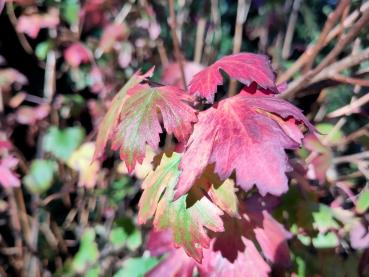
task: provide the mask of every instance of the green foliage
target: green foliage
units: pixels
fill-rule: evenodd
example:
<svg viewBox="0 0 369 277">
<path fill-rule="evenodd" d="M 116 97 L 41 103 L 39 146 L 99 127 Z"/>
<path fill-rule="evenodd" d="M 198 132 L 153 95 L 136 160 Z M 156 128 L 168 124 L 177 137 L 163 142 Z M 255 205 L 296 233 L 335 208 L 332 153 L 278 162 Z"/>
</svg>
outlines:
<svg viewBox="0 0 369 277">
<path fill-rule="evenodd" d="M 71 155 L 78 147 L 82 142 L 85 136 L 85 132 L 83 128 L 77 127 L 71 127 L 64 129 L 59 129 L 55 126 L 51 126 L 48 131 L 44 138 L 44 147 L 45 151 L 52 153 L 55 157 L 63 161 L 67 161 Z"/>
<path fill-rule="evenodd" d="M 130 258 L 125 261 L 121 269 L 118 270 L 114 275 L 114 277 L 142 277 L 156 265 L 159 263 L 158 259 L 150 257 L 141 257 L 137 258 Z"/>
<path fill-rule="evenodd" d="M 32 162 L 30 169 L 30 172 L 22 179 L 27 189 L 31 192 L 36 194 L 40 194 L 46 192 L 51 186 L 53 182 L 54 177 L 57 172 L 58 166 L 56 162 L 51 160 L 43 160 L 37 159 Z"/>
</svg>

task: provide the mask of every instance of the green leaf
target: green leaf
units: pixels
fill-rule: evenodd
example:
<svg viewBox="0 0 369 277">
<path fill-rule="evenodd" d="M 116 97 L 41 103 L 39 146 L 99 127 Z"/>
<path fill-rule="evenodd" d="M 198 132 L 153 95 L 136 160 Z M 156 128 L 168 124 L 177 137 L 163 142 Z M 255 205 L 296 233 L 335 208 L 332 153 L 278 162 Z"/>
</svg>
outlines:
<svg viewBox="0 0 369 277">
<path fill-rule="evenodd" d="M 36 56 L 41 60 L 45 60 L 49 51 L 52 47 L 52 43 L 49 41 L 44 41 L 40 43 L 36 46 L 35 52 Z"/>
<path fill-rule="evenodd" d="M 366 189 L 362 191 L 359 196 L 356 205 L 356 209 L 358 213 L 364 213 L 369 207 L 369 189 Z"/>
<path fill-rule="evenodd" d="M 82 142 L 85 136 L 84 128 L 76 127 L 71 127 L 61 130 L 55 126 L 51 126 L 44 138 L 44 147 L 46 151 L 52 153 L 56 158 L 60 159 L 65 162 L 66 162 L 71 155 L 78 147 Z"/>
<path fill-rule="evenodd" d="M 318 204 L 320 205 L 313 205 L 313 210 L 312 214 L 314 221 L 313 225 L 314 227 L 322 232 L 332 228 L 336 229 L 340 227 L 336 220 L 335 221 L 333 213 L 330 207 L 323 204 Z"/>
<path fill-rule="evenodd" d="M 46 160 L 34 160 L 31 165 L 29 173 L 23 178 L 23 182 L 28 190 L 33 193 L 40 194 L 47 191 L 51 186 L 56 172 L 58 167 L 56 161 Z"/>
<path fill-rule="evenodd" d="M 72 265 L 74 270 L 78 272 L 82 272 L 86 267 L 88 265 L 93 263 L 97 261 L 99 254 L 98 248 L 96 243 L 95 241 L 95 237 L 96 235 L 94 230 L 92 229 L 87 229 L 82 235 L 79 249 L 73 260 L 73 261 Z"/>
<path fill-rule="evenodd" d="M 159 260 L 155 258 L 151 257 L 140 257 L 136 258 L 131 258 L 126 260 L 123 265 L 121 269 L 114 274 L 114 277 L 141 277 L 145 276 L 145 272 L 146 273 L 156 266 L 159 262 Z"/>
<path fill-rule="evenodd" d="M 324 234 L 319 233 L 316 237 L 312 239 L 312 243 L 315 248 L 333 248 L 339 245 L 339 241 L 335 233 L 331 232 L 326 232 L 328 233 Z"/>
<path fill-rule="evenodd" d="M 62 15 L 65 20 L 71 25 L 75 25 L 78 23 L 80 6 L 79 1 L 75 0 L 64 0 L 62 4 Z"/>
<path fill-rule="evenodd" d="M 125 245 L 126 245 L 129 250 L 133 251 L 137 249 L 142 243 L 142 236 L 140 230 L 137 229 L 130 218 L 122 218 L 117 221 L 115 226 L 112 230 L 110 234 L 109 238 L 112 244 L 116 247 L 121 247 Z"/>
<path fill-rule="evenodd" d="M 334 129 L 334 125 L 329 123 L 321 123 L 316 125 L 317 130 L 324 135 L 326 135 L 330 134 L 330 141 L 334 142 L 338 142 L 343 136 L 343 134 L 341 130 L 337 130 L 333 131 Z M 334 131 L 333 132 L 333 133 L 330 132 Z"/>
<path fill-rule="evenodd" d="M 142 185 L 144 191 L 139 203 L 139 213 L 138 217 L 139 223 L 144 223 L 149 219 L 155 215 L 154 220 L 154 225 L 155 229 L 160 230 L 170 229 L 172 233 L 175 245 L 182 246 L 188 255 L 200 262 L 202 258 L 202 248 L 208 248 L 210 243 L 210 239 L 207 235 L 205 228 L 215 232 L 220 232 L 224 230 L 222 219 L 219 217 L 224 213 L 206 197 L 197 185 L 187 194 L 174 201 L 174 190 L 181 172 L 177 169 L 181 158 L 179 154 L 173 153 L 172 157 L 169 158 L 164 155 L 158 168 L 147 177 Z"/>
</svg>

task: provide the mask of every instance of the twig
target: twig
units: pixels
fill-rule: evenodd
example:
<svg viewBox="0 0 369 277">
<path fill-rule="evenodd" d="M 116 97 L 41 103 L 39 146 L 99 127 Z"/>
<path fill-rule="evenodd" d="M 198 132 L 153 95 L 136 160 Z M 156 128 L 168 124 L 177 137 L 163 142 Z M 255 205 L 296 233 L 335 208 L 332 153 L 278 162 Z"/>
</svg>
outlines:
<svg viewBox="0 0 369 277">
<path fill-rule="evenodd" d="M 15 31 L 19 41 L 25 51 L 29 54 L 33 54 L 33 50 L 24 34 L 17 31 L 17 23 L 18 21 L 14 12 L 13 1 L 8 1 L 6 4 L 6 8 L 9 19 Z"/>
<path fill-rule="evenodd" d="M 357 85 L 367 87 L 369 86 L 369 80 L 367 80 L 351 77 L 346 76 L 338 74 L 337 74 L 330 76 L 330 79 L 340 82 L 353 85 Z"/>
<path fill-rule="evenodd" d="M 335 75 L 344 70 L 359 64 L 364 61 L 369 59 L 369 47 L 365 49 L 358 53 L 352 54 L 334 63 L 327 67 L 313 78 L 312 78 L 310 83 L 314 83 L 331 77 L 331 76 Z"/>
<path fill-rule="evenodd" d="M 202 51 L 204 43 L 204 37 L 206 25 L 206 19 L 202 18 L 200 18 L 198 22 L 198 24 L 196 34 L 195 53 L 194 58 L 194 62 L 196 63 L 200 63 L 201 61 Z"/>
<path fill-rule="evenodd" d="M 294 31 L 296 27 L 296 23 L 298 18 L 298 14 L 301 4 L 303 0 L 295 0 L 293 4 L 292 11 L 292 12 L 289 18 L 286 34 L 283 45 L 282 52 L 282 56 L 285 60 L 286 59 L 290 56 L 292 39 L 293 39 Z"/>
<path fill-rule="evenodd" d="M 236 23 L 234 36 L 233 41 L 233 54 L 240 52 L 242 43 L 243 27 L 243 26 L 246 21 L 248 14 L 250 8 L 251 2 L 250 0 L 238 0 L 237 11 Z M 228 95 L 229 97 L 235 95 L 237 86 L 237 82 L 235 80 L 231 80 L 229 86 L 228 91 Z"/>
<path fill-rule="evenodd" d="M 277 82 L 280 83 L 284 82 L 288 80 L 305 64 L 310 60 L 313 60 L 319 51 L 325 46 L 328 41 L 326 39 L 330 31 L 334 25 L 338 20 L 342 14 L 349 1 L 347 0 L 342 0 L 335 10 L 335 11 L 330 14 L 316 43 L 309 46 L 305 52 L 300 56 L 298 60 L 294 62 L 293 66 L 280 76 L 278 78 Z"/>
<path fill-rule="evenodd" d="M 163 67 L 164 67 L 169 64 L 169 62 L 165 47 L 164 48 L 163 43 L 161 39 L 159 39 L 156 44 L 157 44 L 157 47 L 160 59 Z"/>
<path fill-rule="evenodd" d="M 361 153 L 349 155 L 334 158 L 332 162 L 336 164 L 352 162 L 356 162 L 360 160 L 367 159 L 369 159 L 369 151 L 366 151 Z"/>
<path fill-rule="evenodd" d="M 172 40 L 173 42 L 174 52 L 177 62 L 178 62 L 181 75 L 182 83 L 185 90 L 187 90 L 187 86 L 184 69 L 184 61 L 182 53 L 180 49 L 180 46 L 178 38 L 176 31 L 177 27 L 176 26 L 176 18 L 174 6 L 174 1 L 172 0 L 168 0 L 169 6 L 169 14 L 170 12 L 169 24 L 171 31 Z"/>
<path fill-rule="evenodd" d="M 318 74 L 333 61 L 352 40 L 356 38 L 360 31 L 365 27 L 369 20 L 369 9 L 363 15 L 353 26 L 348 33 L 342 36 L 339 40 L 336 45 L 332 50 L 319 64 L 316 68 L 310 71 L 296 80 L 292 82 L 287 90 L 283 93 L 282 97 L 286 98 L 290 98 L 293 96 L 311 80 L 315 76 Z"/>
<path fill-rule="evenodd" d="M 347 105 L 336 110 L 328 114 L 328 117 L 331 118 L 337 117 L 345 115 L 349 115 L 356 112 L 354 111 L 356 110 L 365 104 L 369 102 L 369 93 L 366 93 L 365 95 Z"/>
</svg>

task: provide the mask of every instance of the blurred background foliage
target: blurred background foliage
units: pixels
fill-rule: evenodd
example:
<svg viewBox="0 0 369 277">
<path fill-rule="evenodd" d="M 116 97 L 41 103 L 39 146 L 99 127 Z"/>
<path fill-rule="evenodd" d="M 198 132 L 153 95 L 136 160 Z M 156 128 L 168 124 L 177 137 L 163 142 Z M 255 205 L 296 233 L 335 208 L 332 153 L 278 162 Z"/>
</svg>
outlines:
<svg viewBox="0 0 369 277">
<path fill-rule="evenodd" d="M 132 0 L 128 1 L 106 0 L 8 0 L 0 16 L 0 227 L 0 276 L 142 276 L 156 266 L 162 258 L 151 255 L 145 245 L 150 226 L 137 226 L 137 204 L 141 194 L 140 183 L 153 167 L 151 161 L 155 154 L 149 148 L 144 163 L 137 167 L 133 176 L 129 176 L 117 153 L 107 153 L 104 162 L 92 162 L 96 129 L 116 92 L 135 71 L 156 66 L 154 81 L 181 86 L 181 77 L 173 48 L 167 1 Z M 314 276 L 369 276 L 369 231 L 368 108 L 367 101 L 369 54 L 358 63 L 346 68 L 337 76 L 324 75 L 314 83 L 309 80 L 289 99 L 299 106 L 321 133 L 307 137 L 304 148 L 290 154 L 294 159 L 289 192 L 281 198 L 274 212 L 276 217 L 294 236 L 289 242 L 293 264 L 287 271 L 273 268 L 273 275 Z M 339 4 L 334 0 L 264 0 L 242 1 L 220 0 L 177 0 L 175 4 L 178 36 L 185 61 L 185 74 L 187 81 L 203 67 L 233 52 L 239 3 L 244 1 L 247 17 L 241 28 L 242 39 L 239 50 L 269 55 L 277 76 L 290 69 L 311 44 L 317 42 L 328 17 Z M 357 53 L 368 52 L 369 31 L 368 22 L 336 58 L 336 62 Z M 336 46 L 338 40 L 331 39 L 310 64 L 296 71 L 284 81 L 293 82 L 322 62 Z M 352 0 L 338 24 L 339 37 L 350 29 L 344 23 L 355 11 L 368 12 L 366 1 Z M 228 83 L 221 88 L 220 98 L 225 95 Z M 343 80 L 342 76 L 354 76 L 355 80 Z"/>
</svg>

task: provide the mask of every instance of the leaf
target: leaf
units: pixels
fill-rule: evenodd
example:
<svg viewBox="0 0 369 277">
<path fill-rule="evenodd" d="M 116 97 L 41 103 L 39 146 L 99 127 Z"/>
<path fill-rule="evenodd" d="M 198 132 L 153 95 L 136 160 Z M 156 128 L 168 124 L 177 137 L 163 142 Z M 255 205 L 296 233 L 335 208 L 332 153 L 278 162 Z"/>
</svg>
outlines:
<svg viewBox="0 0 369 277">
<path fill-rule="evenodd" d="M 123 105 L 120 117 L 121 121 L 117 127 L 112 146 L 114 150 L 120 149 L 120 157 L 125 163 L 130 174 L 133 171 L 137 162 L 142 164 L 145 156 L 145 148 L 146 142 L 155 151 L 157 150 L 160 140 L 159 134 L 163 132 L 159 119 L 158 110 L 160 110 L 164 127 L 168 134 L 173 134 L 181 142 L 186 140 L 192 131 L 192 123 L 197 120 L 195 110 L 183 101 L 190 101 L 191 97 L 186 94 L 181 90 L 175 87 L 165 86 L 152 88 L 147 85 L 137 85 L 129 91 L 129 95 Z"/>
<path fill-rule="evenodd" d="M 40 194 L 47 191 L 51 186 L 56 172 L 58 168 L 55 161 L 47 160 L 42 160 L 36 159 L 38 160 L 33 160 L 30 169 L 29 173 L 23 178 L 23 182 L 28 190 L 33 193 Z"/>
<path fill-rule="evenodd" d="M 323 233 L 330 229 L 337 229 L 340 227 L 336 220 L 334 219 L 334 215 L 330 207 L 326 205 L 322 204 L 317 204 L 313 203 L 310 208 L 312 209 L 312 214 L 314 221 L 313 226 L 322 233 Z"/>
<path fill-rule="evenodd" d="M 328 232 L 324 234 L 320 233 L 314 238 L 312 239 L 312 243 L 315 248 L 333 248 L 338 246 L 339 245 L 339 241 L 337 235 L 333 232 Z"/>
<path fill-rule="evenodd" d="M 72 67 L 77 67 L 81 65 L 82 64 L 88 63 L 93 57 L 91 51 L 87 48 L 81 43 L 79 42 L 75 42 L 77 43 L 74 43 L 70 46 L 64 51 L 64 58 L 68 64 Z"/>
<path fill-rule="evenodd" d="M 82 145 L 75 151 L 71 155 L 66 164 L 71 168 L 79 172 L 79 183 L 78 181 L 79 186 L 83 186 L 89 188 L 95 187 L 97 180 L 98 174 L 100 169 L 100 165 L 98 161 L 94 161 L 92 160 L 95 149 L 95 144 L 91 142 L 87 142 Z"/>
<path fill-rule="evenodd" d="M 139 203 L 139 209 L 138 220 L 141 225 L 154 216 L 154 226 L 156 230 L 164 230 L 168 229 L 172 231 L 174 243 L 176 247 L 182 246 L 188 255 L 200 262 L 202 258 L 202 248 L 209 248 L 210 239 L 207 235 L 205 228 L 212 231 L 217 232 L 223 231 L 223 224 L 221 219 L 222 211 L 212 203 L 209 199 L 204 196 L 200 190 L 191 192 L 190 194 L 184 196 L 173 202 L 174 188 L 178 180 L 180 173 L 178 166 L 181 156 L 173 152 L 172 158 L 163 157 L 161 163 L 157 169 L 147 177 L 142 185 L 144 191 Z M 188 203 L 192 204 L 190 207 Z"/>
<path fill-rule="evenodd" d="M 122 218 L 117 221 L 116 220 L 116 225 L 112 230 L 110 234 L 109 238 L 112 244 L 116 247 L 121 247 L 125 245 L 126 245 L 129 250 L 133 251 L 137 249 L 142 243 L 142 236 L 140 231 L 136 227 L 133 223 L 131 219 L 127 218 Z"/>
<path fill-rule="evenodd" d="M 283 120 L 294 118 L 297 122 L 301 122 L 311 130 L 314 129 L 298 108 L 281 99 L 267 95 L 240 94 L 222 101 L 216 106 L 199 113 L 199 119 L 187 144 L 180 166 L 182 172 L 176 190 L 175 200 L 186 193 L 200 176 L 209 164 L 215 164 L 214 172 L 223 180 L 229 178 L 235 169 L 237 184 L 247 191 L 255 184 L 262 195 L 269 194 L 280 195 L 287 191 L 287 178 L 285 174 L 290 168 L 284 149 L 294 149 L 300 145 L 302 141 L 296 141 L 296 137 L 285 131 L 288 126 L 281 126 Z"/>
<path fill-rule="evenodd" d="M 52 153 L 55 157 L 61 160 L 66 162 L 77 148 L 82 142 L 85 136 L 84 128 L 78 127 L 71 127 L 64 129 L 59 129 L 55 126 L 51 126 L 48 131 L 44 138 L 44 145 L 45 151 Z"/>
<path fill-rule="evenodd" d="M 116 277 L 127 277 L 125 276 L 134 277 L 142 277 L 147 276 L 146 273 L 148 272 L 154 267 L 158 264 L 158 259 L 151 257 L 138 257 L 136 258 L 130 258 L 126 260 L 123 264 L 122 268 L 116 272 L 113 276 Z"/>
<path fill-rule="evenodd" d="M 149 272 L 147 273 L 146 277 L 156 277 L 169 276 L 192 277 L 195 269 L 196 265 L 195 261 L 187 255 L 183 249 L 176 249 L 170 252 L 167 257 L 156 266 Z"/>
<path fill-rule="evenodd" d="M 170 63 L 163 68 L 163 71 L 161 81 L 163 84 L 175 86 L 180 87 L 183 89 L 183 83 L 181 75 L 180 67 L 178 63 Z M 187 83 L 192 79 L 194 75 L 204 69 L 204 66 L 194 62 L 185 62 L 184 65 L 184 70 L 185 78 Z"/>
<path fill-rule="evenodd" d="M 356 207 L 357 212 L 362 213 L 364 213 L 369 207 L 369 189 L 364 189 L 360 194 L 357 200 Z"/>
<path fill-rule="evenodd" d="M 35 40 L 41 28 L 54 28 L 58 26 L 59 24 L 59 13 L 57 9 L 53 8 L 48 11 L 48 13 L 42 14 L 33 14 L 27 15 L 25 14 L 20 16 L 17 23 L 16 28 L 18 32 L 25 33 L 30 37 Z"/>
<path fill-rule="evenodd" d="M 19 187 L 20 185 L 20 181 L 18 176 L 14 171 L 18 163 L 18 161 L 15 157 L 9 156 L 8 156 L 0 160 L 0 183 L 4 188 L 15 187 Z M 6 148 L 8 141 L 4 141 L 4 148 Z M 1 148 L 1 142 L 3 141 L 0 141 L 0 150 Z"/>
<path fill-rule="evenodd" d="M 78 272 L 82 273 L 86 268 L 89 264 L 96 262 L 99 256 L 99 253 L 97 245 L 95 241 L 95 239 L 96 235 L 94 230 L 90 228 L 85 231 L 82 236 L 79 249 L 73 260 L 73 269 Z"/>
<path fill-rule="evenodd" d="M 114 49 L 113 48 L 115 43 L 119 41 L 121 41 L 127 38 L 128 36 L 128 29 L 126 25 L 117 23 L 113 23 L 105 27 L 104 31 L 99 44 L 99 48 L 103 53 L 105 52 L 109 52 Z"/>
<path fill-rule="evenodd" d="M 96 142 L 96 149 L 94 155 L 94 160 L 100 157 L 102 154 L 108 141 L 112 136 L 119 122 L 120 115 L 122 111 L 126 95 L 128 90 L 138 84 L 146 78 L 151 76 L 153 72 L 153 67 L 146 74 L 140 75 L 139 73 L 135 73 L 127 82 L 113 99 L 112 104 L 108 111 L 104 117 L 99 127 Z"/>
<path fill-rule="evenodd" d="M 249 239 L 242 238 L 242 242 L 245 246 L 242 252 L 239 252 L 236 259 L 234 261 L 230 261 L 226 258 L 222 256 L 221 252 L 218 252 L 207 250 L 204 251 L 204 262 L 199 266 L 200 276 L 216 276 L 223 277 L 234 276 L 257 277 L 268 276 L 271 270 L 269 265 L 267 264 L 259 253 L 254 244 Z"/>
<path fill-rule="evenodd" d="M 62 9 L 62 15 L 65 20 L 71 25 L 74 25 L 78 23 L 80 7 L 79 1 L 75 0 L 67 0 L 62 2 L 61 11 Z"/>
<path fill-rule="evenodd" d="M 350 233 L 350 240 L 351 246 L 355 249 L 359 249 L 357 250 L 369 248 L 369 228 L 368 224 L 360 221 L 354 224 L 351 228 Z"/>
<path fill-rule="evenodd" d="M 278 91 L 275 85 L 275 78 L 271 68 L 269 60 L 266 56 L 249 53 L 240 53 L 223 57 L 205 69 L 196 74 L 190 82 L 189 89 L 190 94 L 198 95 L 207 99 L 211 104 L 214 100 L 214 95 L 217 90 L 217 86 L 223 84 L 223 78 L 220 72 L 221 69 L 232 78 L 237 80 L 246 85 L 250 85 L 252 82 L 256 82 L 260 86 L 266 89 L 269 89 L 276 93 Z"/>
</svg>

